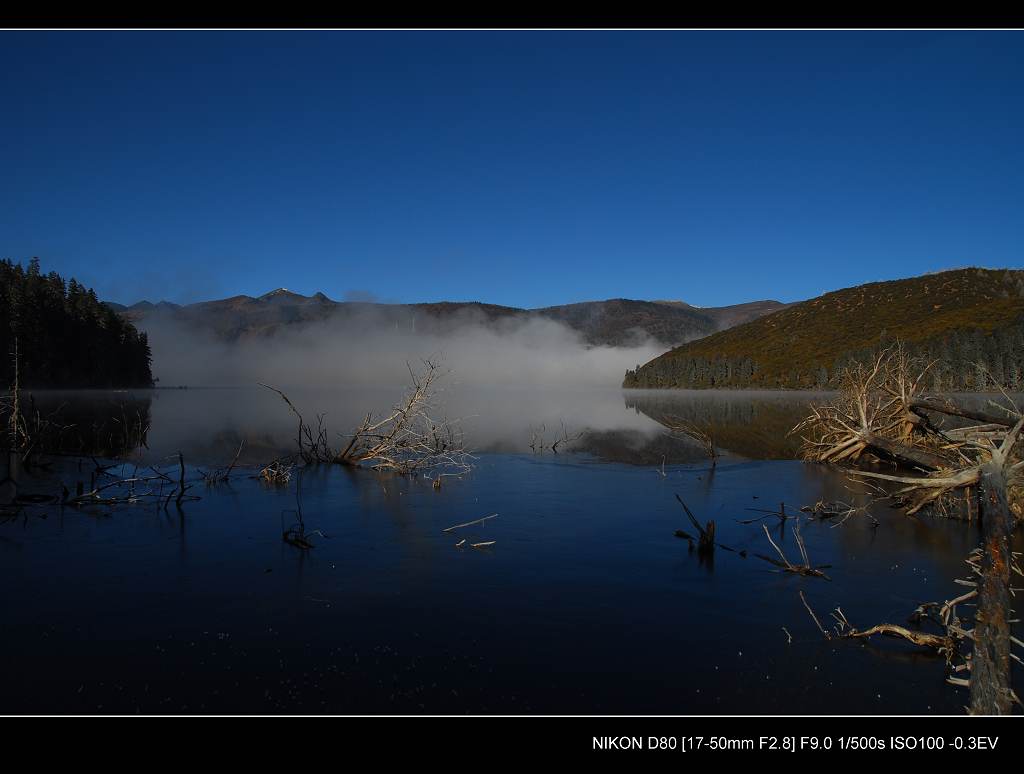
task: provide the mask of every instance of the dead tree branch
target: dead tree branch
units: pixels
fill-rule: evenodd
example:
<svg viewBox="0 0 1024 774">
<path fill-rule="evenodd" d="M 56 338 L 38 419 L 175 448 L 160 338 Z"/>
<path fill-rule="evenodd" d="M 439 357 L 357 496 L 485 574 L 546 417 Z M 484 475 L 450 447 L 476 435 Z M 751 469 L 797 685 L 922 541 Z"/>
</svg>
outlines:
<svg viewBox="0 0 1024 774">
<path fill-rule="evenodd" d="M 434 478 L 463 474 L 472 468 L 472 457 L 465 447 L 463 435 L 454 424 L 445 419 L 435 419 L 434 390 L 441 373 L 435 361 L 423 360 L 424 368 L 418 373 L 409 368 L 411 386 L 405 397 L 383 417 L 375 417 L 371 412 L 366 415 L 342 447 L 336 449 L 330 444 L 323 415 L 318 415 L 315 428 L 304 420 L 303 416 L 283 391 L 265 384 L 261 384 L 281 396 L 298 420 L 297 444 L 300 458 L 307 464 L 329 463 L 353 466 L 367 465 L 377 470 L 406 474 L 419 473 Z"/>
<path fill-rule="evenodd" d="M 801 556 L 802 564 L 795 564 L 788 559 L 782 550 L 773 540 L 767 527 L 762 525 L 766 537 L 779 556 L 781 561 L 756 553 L 755 556 L 776 566 L 782 571 L 809 577 L 820 577 L 826 580 L 832 580 L 822 571 L 830 566 L 828 565 L 812 566 L 809 560 L 805 544 L 800 531 L 798 518 L 794 525 L 794 538 Z"/>
<path fill-rule="evenodd" d="M 673 415 L 664 418 L 661 423 L 669 429 L 671 433 L 684 436 L 695 442 L 700 446 L 711 461 L 712 468 L 716 465 L 719 454 L 716 446 L 714 428 L 710 423 L 700 424 Z"/>
</svg>

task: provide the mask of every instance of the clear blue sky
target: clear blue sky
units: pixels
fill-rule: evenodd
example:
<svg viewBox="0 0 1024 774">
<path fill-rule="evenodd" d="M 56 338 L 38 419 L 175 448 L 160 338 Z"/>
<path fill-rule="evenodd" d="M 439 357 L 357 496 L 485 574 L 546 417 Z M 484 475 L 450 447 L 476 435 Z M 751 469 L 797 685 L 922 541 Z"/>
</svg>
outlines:
<svg viewBox="0 0 1024 774">
<path fill-rule="evenodd" d="M 1013 32 L 717 32 L 639 33 L 555 32 L 261 33 L 249 32 L 7 32 L 0 32 L 0 257 L 41 257 L 44 268 L 79 277 L 109 300 L 197 300 L 278 288 L 408 302 L 449 299 L 531 306 L 614 297 L 683 299 L 700 306 L 765 298 L 792 301 L 844 286 L 970 264 L 1022 267 L 1024 256 L 1024 34 Z"/>
</svg>

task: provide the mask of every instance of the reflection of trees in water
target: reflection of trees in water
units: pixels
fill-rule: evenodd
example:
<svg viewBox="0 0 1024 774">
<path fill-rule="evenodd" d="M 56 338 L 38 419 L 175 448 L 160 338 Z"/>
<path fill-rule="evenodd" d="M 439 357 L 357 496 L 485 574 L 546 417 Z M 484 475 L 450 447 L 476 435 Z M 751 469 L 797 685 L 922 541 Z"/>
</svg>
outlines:
<svg viewBox="0 0 1024 774">
<path fill-rule="evenodd" d="M 290 434 L 285 432 L 253 431 L 240 428 L 224 428 L 212 434 L 207 438 L 200 435 L 189 441 L 187 454 L 191 460 L 203 464 L 226 464 L 238 453 L 238 465 L 265 465 L 271 460 L 294 453 L 296 445 L 294 428 Z"/>
<path fill-rule="evenodd" d="M 607 430 L 595 431 L 591 430 L 583 433 L 581 437 L 572 444 L 570 451 L 589 453 L 606 461 L 642 465 L 660 465 L 663 460 L 668 464 L 682 464 L 699 462 L 707 459 L 706 455 L 696 443 L 687 438 L 675 437 L 659 432 L 652 434 L 634 430 Z"/>
<path fill-rule="evenodd" d="M 800 438 L 787 434 L 806 415 L 808 403 L 817 396 L 811 395 L 706 392 L 626 391 L 624 395 L 625 405 L 665 426 L 671 425 L 674 419 L 681 419 L 699 426 L 712 428 L 717 446 L 732 453 L 754 459 L 791 459 L 798 457 Z"/>
<path fill-rule="evenodd" d="M 123 456 L 145 445 L 151 422 L 150 397 L 146 395 L 107 392 L 103 393 L 73 393 L 42 392 L 23 394 L 21 409 L 28 432 L 32 439 L 33 451 L 39 453 L 92 455 L 113 458 Z"/>
</svg>

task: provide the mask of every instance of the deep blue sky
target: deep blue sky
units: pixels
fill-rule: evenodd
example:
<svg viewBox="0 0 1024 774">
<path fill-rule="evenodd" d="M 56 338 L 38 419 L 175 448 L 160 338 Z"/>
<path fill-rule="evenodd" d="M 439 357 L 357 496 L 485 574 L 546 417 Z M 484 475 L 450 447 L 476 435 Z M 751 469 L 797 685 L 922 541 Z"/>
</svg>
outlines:
<svg viewBox="0 0 1024 774">
<path fill-rule="evenodd" d="M 613 297 L 683 299 L 702 306 L 765 298 L 792 301 L 844 286 L 970 264 L 1022 267 L 1024 255 L 1024 34 L 1012 32 L 508 33 L 1 32 L 0 37 L 0 257 L 41 257 L 44 268 L 75 275 L 109 299 L 191 301 L 241 293 L 256 295 L 276 287 L 404 301 L 454 299 L 531 306 Z"/>
</svg>

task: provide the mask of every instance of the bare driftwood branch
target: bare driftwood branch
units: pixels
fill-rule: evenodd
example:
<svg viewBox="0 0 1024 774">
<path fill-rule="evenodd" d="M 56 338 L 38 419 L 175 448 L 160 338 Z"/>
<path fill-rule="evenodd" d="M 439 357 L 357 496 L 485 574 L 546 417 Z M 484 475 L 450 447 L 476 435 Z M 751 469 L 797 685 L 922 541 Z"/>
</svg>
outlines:
<svg viewBox="0 0 1024 774">
<path fill-rule="evenodd" d="M 463 474 L 472 468 L 472 457 L 465 448 L 463 434 L 447 419 L 435 419 L 434 390 L 441 373 L 437 364 L 430 360 L 423 360 L 423 371 L 417 373 L 409 366 L 411 386 L 404 399 L 382 417 L 367 414 L 340 448 L 336 448 L 330 443 L 324 415 L 318 415 L 315 428 L 309 424 L 284 392 L 272 386 L 260 384 L 281 396 L 298 420 L 297 447 L 304 463 L 332 463 L 352 466 L 367 465 L 377 470 L 397 472 L 403 474 L 420 473 L 433 478 Z"/>
<path fill-rule="evenodd" d="M 976 409 L 959 405 L 951 399 L 937 396 L 927 396 L 911 400 L 909 404 L 912 409 L 931 411 L 975 420 L 985 424 L 995 425 L 1010 428 L 1020 419 L 1020 414 L 1005 409 L 1001 412 L 995 412 Z"/>
<path fill-rule="evenodd" d="M 244 438 L 240 443 L 236 452 L 230 464 L 225 468 L 217 469 L 207 472 L 200 472 L 204 480 L 208 485 L 226 482 L 230 480 L 231 475 L 238 462 L 244 443 Z"/>
<path fill-rule="evenodd" d="M 277 486 L 286 486 L 290 481 L 295 464 L 282 460 L 275 460 L 260 469 L 257 477 L 266 483 Z"/>
<path fill-rule="evenodd" d="M 802 589 L 798 592 L 801 600 L 804 606 L 807 610 L 818 629 L 824 635 L 826 639 L 831 639 L 831 636 L 828 631 L 824 628 L 811 607 L 807 601 L 807 600 Z"/>
<path fill-rule="evenodd" d="M 442 531 L 446 533 L 454 531 L 456 529 L 483 523 L 490 519 L 497 517 L 500 514 L 494 513 L 487 516 L 468 522 L 454 525 Z"/>
<path fill-rule="evenodd" d="M 830 566 L 828 565 L 812 566 L 809 560 L 805 544 L 800 531 L 798 518 L 794 526 L 794 537 L 802 560 L 802 564 L 795 564 L 788 559 L 782 550 L 773 540 L 767 527 L 762 525 L 765 534 L 770 543 L 780 557 L 781 561 L 756 553 L 755 556 L 776 566 L 782 571 L 805 576 L 820 577 L 826 580 L 831 579 L 822 571 Z"/>
<path fill-rule="evenodd" d="M 684 436 L 694 441 L 700 446 L 711 461 L 712 467 L 716 466 L 719 455 L 716 445 L 714 427 L 710 423 L 700 424 L 677 416 L 671 415 L 661 420 L 663 425 L 669 429 L 672 433 Z"/>
<path fill-rule="evenodd" d="M 74 496 L 70 495 L 65 486 L 61 505 L 77 508 L 98 505 L 132 505 L 145 502 L 153 502 L 166 509 L 170 501 L 174 498 L 179 509 L 183 502 L 200 500 L 198 496 L 187 494 L 193 485 L 186 482 L 186 470 L 183 457 L 180 452 L 176 457 L 178 470 L 176 479 L 167 471 L 163 471 L 154 466 L 147 468 L 152 475 L 138 475 L 137 466 L 132 476 L 118 476 L 110 472 L 116 465 L 97 466 L 92 485 L 87 492 L 80 483 Z M 163 484 L 174 484 L 169 493 L 163 494 Z M 161 486 L 154 489 L 156 482 Z M 109 478 L 105 483 L 97 483 Z"/>
</svg>

